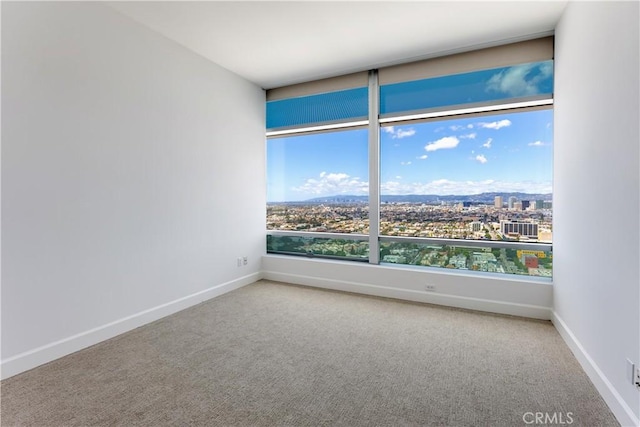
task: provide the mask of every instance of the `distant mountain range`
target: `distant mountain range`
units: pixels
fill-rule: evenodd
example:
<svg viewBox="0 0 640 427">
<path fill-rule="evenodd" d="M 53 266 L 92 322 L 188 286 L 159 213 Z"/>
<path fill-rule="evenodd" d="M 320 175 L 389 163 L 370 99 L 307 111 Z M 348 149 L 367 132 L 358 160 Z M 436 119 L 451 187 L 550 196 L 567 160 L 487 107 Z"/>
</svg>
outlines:
<svg viewBox="0 0 640 427">
<path fill-rule="evenodd" d="M 537 200 L 552 201 L 552 193 L 542 194 L 538 194 L 515 192 L 510 193 L 494 192 L 469 195 L 381 195 L 381 203 L 420 203 L 435 204 L 443 202 L 450 203 L 469 202 L 475 204 L 493 204 L 496 196 L 502 196 L 504 204 L 508 203 L 509 197 L 515 197 L 517 201 L 528 200 Z M 303 201 L 293 202 L 286 202 L 299 204 L 308 203 L 318 204 L 322 203 L 327 204 L 368 203 L 368 196 L 344 195 L 331 196 L 314 198 Z"/>
</svg>

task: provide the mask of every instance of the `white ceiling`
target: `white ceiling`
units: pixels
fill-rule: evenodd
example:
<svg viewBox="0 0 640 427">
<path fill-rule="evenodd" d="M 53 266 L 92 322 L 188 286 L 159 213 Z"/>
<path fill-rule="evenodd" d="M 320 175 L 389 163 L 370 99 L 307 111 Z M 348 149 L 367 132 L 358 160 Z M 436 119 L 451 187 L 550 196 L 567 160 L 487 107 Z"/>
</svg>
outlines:
<svg viewBox="0 0 640 427">
<path fill-rule="evenodd" d="M 113 8 L 223 67 L 236 73 L 266 89 L 398 63 L 495 44 L 506 41 L 526 39 L 536 35 L 552 33 L 568 1 L 267 1 L 142 1 L 138 2 L 109 2 Z"/>
</svg>

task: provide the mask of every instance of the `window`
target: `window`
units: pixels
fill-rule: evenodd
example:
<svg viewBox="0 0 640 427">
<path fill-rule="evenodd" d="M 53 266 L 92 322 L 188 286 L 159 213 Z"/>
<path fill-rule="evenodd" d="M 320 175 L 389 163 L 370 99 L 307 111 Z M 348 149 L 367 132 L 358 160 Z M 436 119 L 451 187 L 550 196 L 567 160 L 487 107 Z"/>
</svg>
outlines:
<svg viewBox="0 0 640 427">
<path fill-rule="evenodd" d="M 292 136 L 270 139 L 267 143 L 267 228 L 270 233 L 267 242 L 268 251 L 272 252 L 363 261 L 369 261 L 369 252 L 368 153 L 368 131 L 367 128 Z M 311 233 L 323 233 L 321 237 Z M 299 232 L 308 233 L 302 236 Z M 332 235 L 336 238 L 324 237 Z"/>
<path fill-rule="evenodd" d="M 552 109 L 439 121 L 434 121 L 405 126 L 385 126 L 381 132 L 381 180 L 380 235 L 395 236 L 486 240 L 551 241 L 552 163 Z"/>
<path fill-rule="evenodd" d="M 368 203 L 368 129 L 361 129 L 300 135 L 269 139 L 267 143 L 267 230 L 343 233 L 357 233 L 365 235 L 369 234 Z"/>
<path fill-rule="evenodd" d="M 299 87 L 271 97 L 267 104 L 267 252 L 428 267 L 550 277 L 552 273 L 552 232 L 553 64 L 549 38 L 465 54 L 369 72 L 368 87 L 362 87 L 362 74 L 354 88 L 353 79 L 337 90 L 326 92 L 325 81 L 300 95 Z M 464 58 L 483 58 L 483 68 L 475 69 Z M 505 64 L 505 58 L 518 57 L 517 63 Z M 523 56 L 522 49 L 536 53 Z"/>
<path fill-rule="evenodd" d="M 289 235 L 273 232 L 267 235 L 267 252 L 294 255 L 303 255 L 323 258 L 346 259 L 354 261 L 359 261 L 368 262 L 369 258 L 369 241 L 362 237 L 356 239 L 348 238 L 353 236 L 347 236 L 335 238 L 326 238 L 301 235 Z"/>
<path fill-rule="evenodd" d="M 335 89 L 337 85 L 340 90 L 311 94 L 294 90 L 294 97 L 279 99 L 271 93 L 271 99 L 267 104 L 267 120 L 268 134 L 276 134 L 267 140 L 267 249 L 270 252 L 352 260 L 369 262 L 369 237 L 368 130 L 366 126 L 368 117 L 368 86 L 358 86 L 367 83 L 366 73 L 321 83 L 321 90 Z M 319 128 L 327 131 L 316 132 Z"/>
<path fill-rule="evenodd" d="M 388 263 L 484 272 L 541 276 L 550 278 L 552 274 L 552 255 L 550 251 L 533 246 L 521 246 L 509 248 L 486 247 L 462 241 L 458 244 L 438 244 L 438 242 L 423 241 L 423 242 L 382 241 L 380 245 L 380 258 L 383 263 Z"/>
</svg>

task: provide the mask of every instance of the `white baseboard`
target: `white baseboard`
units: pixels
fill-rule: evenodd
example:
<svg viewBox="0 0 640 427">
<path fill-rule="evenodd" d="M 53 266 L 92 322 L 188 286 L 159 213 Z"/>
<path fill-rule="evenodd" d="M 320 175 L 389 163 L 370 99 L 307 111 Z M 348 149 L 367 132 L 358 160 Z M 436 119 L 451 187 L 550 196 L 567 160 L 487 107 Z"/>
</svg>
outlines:
<svg viewBox="0 0 640 427">
<path fill-rule="evenodd" d="M 635 415 L 631 409 L 597 365 L 563 320 L 558 315 L 555 311 L 552 311 L 552 322 L 565 342 L 572 351 L 574 355 L 595 386 L 598 391 L 623 427 L 640 426 L 640 419 Z"/>
<path fill-rule="evenodd" d="M 195 305 L 228 292 L 252 283 L 261 278 L 261 273 L 257 272 L 207 289 L 152 308 L 87 331 L 77 334 L 3 360 L 0 364 L 0 378 L 5 379 L 93 345 Z"/>
<path fill-rule="evenodd" d="M 262 271 L 263 279 L 335 290 L 413 301 L 488 312 L 533 318 L 537 319 L 550 320 L 551 310 L 547 307 L 498 301 L 423 291 L 404 289 L 347 281 L 270 271 Z"/>
</svg>

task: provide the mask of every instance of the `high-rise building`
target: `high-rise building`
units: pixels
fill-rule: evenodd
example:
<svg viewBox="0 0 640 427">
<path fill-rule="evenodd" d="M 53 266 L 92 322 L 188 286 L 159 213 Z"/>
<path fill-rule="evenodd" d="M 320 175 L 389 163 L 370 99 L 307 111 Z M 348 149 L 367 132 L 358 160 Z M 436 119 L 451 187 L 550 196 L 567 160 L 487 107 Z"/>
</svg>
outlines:
<svg viewBox="0 0 640 427">
<path fill-rule="evenodd" d="M 500 230 L 503 235 L 516 234 L 530 238 L 537 239 L 538 237 L 538 224 L 530 222 L 514 222 L 507 220 L 501 220 L 500 223 Z"/>
<path fill-rule="evenodd" d="M 523 202 L 521 201 L 515 201 L 513 204 L 513 210 L 519 211 L 523 210 Z"/>
<path fill-rule="evenodd" d="M 535 209 L 538 210 L 543 209 L 544 204 L 543 200 L 536 200 Z"/>
<path fill-rule="evenodd" d="M 494 203 L 494 207 L 498 208 L 502 208 L 503 204 L 503 200 L 502 196 L 495 196 Z"/>
<path fill-rule="evenodd" d="M 521 208 L 522 210 L 526 210 L 530 205 L 530 201 L 526 200 L 527 201 L 523 200 L 521 203 Z"/>
<path fill-rule="evenodd" d="M 477 221 L 475 221 L 470 223 L 470 228 L 472 232 L 477 232 L 481 231 L 482 227 L 482 223 Z"/>
<path fill-rule="evenodd" d="M 512 196 L 508 198 L 508 208 L 510 209 L 514 209 L 514 204 L 516 201 L 516 197 Z"/>
</svg>

